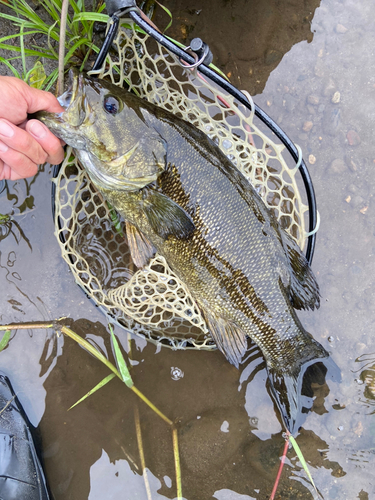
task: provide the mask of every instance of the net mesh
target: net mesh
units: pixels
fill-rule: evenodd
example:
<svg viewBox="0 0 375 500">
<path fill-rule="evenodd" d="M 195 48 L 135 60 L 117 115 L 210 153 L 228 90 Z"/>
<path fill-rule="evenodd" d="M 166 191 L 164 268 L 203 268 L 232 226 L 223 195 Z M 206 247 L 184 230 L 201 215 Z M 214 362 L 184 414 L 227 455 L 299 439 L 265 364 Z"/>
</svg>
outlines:
<svg viewBox="0 0 375 500">
<path fill-rule="evenodd" d="M 126 225 L 110 209 L 79 164 L 70 148 L 56 180 L 56 231 L 64 259 L 68 262 L 77 282 L 105 313 L 120 325 L 155 342 L 177 349 L 193 348 L 206 349 L 215 348 L 199 309 L 183 283 L 173 273 L 164 259 L 158 255 L 143 269 L 138 269 L 132 261 L 124 230 Z M 254 124 L 253 113 L 196 70 L 187 69 L 176 57 L 141 31 L 130 20 L 124 20 L 103 69 L 99 72 L 98 77 L 109 79 L 117 85 L 124 86 L 146 99 L 192 123 L 210 137 L 254 186 L 268 207 L 273 210 L 280 223 L 303 249 L 306 237 L 305 221 L 308 208 L 301 198 L 296 179 L 297 168 L 289 167 L 283 155 L 284 146 L 273 142 L 269 129 L 267 134 Z"/>
</svg>

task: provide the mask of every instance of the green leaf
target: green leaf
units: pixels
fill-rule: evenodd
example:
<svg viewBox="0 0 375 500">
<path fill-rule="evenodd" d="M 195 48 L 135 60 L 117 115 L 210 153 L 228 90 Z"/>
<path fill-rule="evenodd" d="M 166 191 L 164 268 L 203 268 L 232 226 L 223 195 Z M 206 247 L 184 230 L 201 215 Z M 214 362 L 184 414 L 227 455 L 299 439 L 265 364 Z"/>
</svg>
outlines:
<svg viewBox="0 0 375 500">
<path fill-rule="evenodd" d="M 109 327 L 114 347 L 115 355 L 118 367 L 121 374 L 122 379 L 127 386 L 127 387 L 131 388 L 134 384 L 128 369 L 126 363 L 119 346 L 117 340 L 116 336 L 115 336 L 111 325 L 109 323 Z"/>
<path fill-rule="evenodd" d="M 87 398 L 105 385 L 113 379 L 113 378 L 117 376 L 113 373 L 112 373 L 106 377 L 100 382 L 84 396 L 80 399 L 68 409 L 68 411 L 75 407 L 76 406 Z"/>
<path fill-rule="evenodd" d="M 0 342 L 0 352 L 5 349 L 6 345 L 7 346 L 10 339 L 11 334 L 11 330 L 6 330 Z"/>
<path fill-rule="evenodd" d="M 46 74 L 43 66 L 41 62 L 37 61 L 32 69 L 29 73 L 29 82 L 30 86 L 34 88 L 41 89 L 43 88 L 43 85 L 46 79 Z"/>
<path fill-rule="evenodd" d="M 311 483 L 315 489 L 317 492 L 317 490 L 312 477 L 309 471 L 307 464 L 299 447 L 295 439 L 292 435 L 288 435 L 289 439 L 306 473 Z"/>
</svg>

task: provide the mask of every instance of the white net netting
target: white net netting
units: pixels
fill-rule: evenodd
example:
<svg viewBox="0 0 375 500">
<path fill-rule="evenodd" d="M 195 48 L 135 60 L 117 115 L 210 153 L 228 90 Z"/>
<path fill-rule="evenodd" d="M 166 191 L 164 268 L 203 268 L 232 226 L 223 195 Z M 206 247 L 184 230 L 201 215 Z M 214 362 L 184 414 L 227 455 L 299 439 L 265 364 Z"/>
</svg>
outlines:
<svg viewBox="0 0 375 500">
<path fill-rule="evenodd" d="M 56 230 L 63 256 L 69 265 L 77 282 L 105 313 L 120 325 L 155 342 L 174 348 L 188 348 L 211 349 L 215 347 L 199 310 L 183 283 L 175 276 L 164 259 L 158 255 L 142 270 L 137 268 L 132 261 L 127 243 L 123 221 L 119 220 L 92 184 L 70 149 L 56 180 Z M 105 66 L 98 76 L 109 79 L 115 84 L 128 87 L 142 97 L 170 111 L 197 126 L 213 140 L 255 187 L 265 202 L 274 212 L 280 223 L 303 249 L 306 238 L 305 223 L 308 206 L 302 201 L 295 176 L 298 169 L 289 167 L 282 153 L 285 146 L 276 143 L 254 124 L 254 114 L 197 71 L 185 68 L 175 56 L 138 29 L 131 21 L 124 20 Z"/>
</svg>

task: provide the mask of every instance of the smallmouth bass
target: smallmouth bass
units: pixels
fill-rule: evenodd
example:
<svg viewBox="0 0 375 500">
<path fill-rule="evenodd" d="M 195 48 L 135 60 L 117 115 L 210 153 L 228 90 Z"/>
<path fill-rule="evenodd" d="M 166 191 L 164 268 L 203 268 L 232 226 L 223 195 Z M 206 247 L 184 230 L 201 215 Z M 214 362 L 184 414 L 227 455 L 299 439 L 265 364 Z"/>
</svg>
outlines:
<svg viewBox="0 0 375 500">
<path fill-rule="evenodd" d="M 173 271 L 185 284 L 194 298 L 218 347 L 234 366 L 239 367 L 247 350 L 248 336 L 258 345 L 266 360 L 271 392 L 288 430 L 293 433 L 299 428 L 302 416 L 301 394 L 303 377 L 308 367 L 328 358 L 328 352 L 305 331 L 294 310 L 319 308 L 319 289 L 310 267 L 298 246 L 282 228 L 251 185 L 214 143 L 200 130 L 170 113 L 112 84 L 71 71 L 71 87 L 59 99 L 65 111 L 60 114 L 41 112 L 36 116 L 57 136 L 73 147 L 79 159 L 97 188 L 107 200 L 125 219 L 127 237 L 133 260 L 140 269 L 157 253 L 164 257 Z"/>
</svg>

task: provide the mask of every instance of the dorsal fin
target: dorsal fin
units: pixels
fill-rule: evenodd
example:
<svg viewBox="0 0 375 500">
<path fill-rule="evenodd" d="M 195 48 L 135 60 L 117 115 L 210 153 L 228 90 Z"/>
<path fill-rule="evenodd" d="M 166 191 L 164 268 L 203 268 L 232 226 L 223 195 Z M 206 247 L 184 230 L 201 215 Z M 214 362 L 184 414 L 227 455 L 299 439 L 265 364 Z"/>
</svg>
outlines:
<svg viewBox="0 0 375 500">
<path fill-rule="evenodd" d="M 320 304 L 320 299 L 319 286 L 311 269 L 302 251 L 295 241 L 280 225 L 272 211 L 264 205 L 258 194 L 254 192 L 251 198 L 253 205 L 256 204 L 259 213 L 258 218 L 263 221 L 265 234 L 269 232 L 270 238 L 277 238 L 280 244 L 275 250 L 275 254 L 277 258 L 279 267 L 280 278 L 286 289 L 292 306 L 297 309 L 312 309 L 319 308 Z"/>
<path fill-rule="evenodd" d="M 154 256 L 156 251 L 154 247 L 150 241 L 132 224 L 126 220 L 126 233 L 129 247 L 132 259 L 134 263 L 137 267 L 141 269 L 148 264 L 149 260 Z"/>
<path fill-rule="evenodd" d="M 282 230 L 279 230 L 282 244 L 290 269 L 290 283 L 289 296 L 292 306 L 297 309 L 309 309 L 313 310 L 320 307 L 320 299 L 319 286 L 311 269 L 305 257 L 297 244 L 289 234 Z"/>
</svg>

